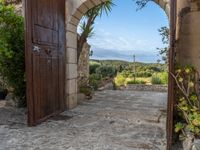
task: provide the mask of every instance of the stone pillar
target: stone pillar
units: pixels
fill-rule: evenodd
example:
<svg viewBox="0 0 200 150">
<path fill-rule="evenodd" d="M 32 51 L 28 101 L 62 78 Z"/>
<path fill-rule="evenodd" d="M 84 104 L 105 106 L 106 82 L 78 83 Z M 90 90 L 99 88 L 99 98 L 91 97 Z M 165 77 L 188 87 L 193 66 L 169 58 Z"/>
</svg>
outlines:
<svg viewBox="0 0 200 150">
<path fill-rule="evenodd" d="M 200 24 L 200 0 L 178 0 L 178 14 L 177 33 L 177 57 L 178 63 L 185 65 L 189 64 L 193 66 L 200 72 Z"/>
</svg>

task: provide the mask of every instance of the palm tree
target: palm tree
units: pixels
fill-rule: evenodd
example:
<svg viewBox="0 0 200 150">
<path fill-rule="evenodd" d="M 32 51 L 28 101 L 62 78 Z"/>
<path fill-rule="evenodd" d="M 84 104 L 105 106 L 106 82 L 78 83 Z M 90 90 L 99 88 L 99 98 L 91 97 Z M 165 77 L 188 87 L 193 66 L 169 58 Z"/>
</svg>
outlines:
<svg viewBox="0 0 200 150">
<path fill-rule="evenodd" d="M 99 16 L 101 17 L 104 12 L 108 15 L 114 5 L 115 4 L 111 1 L 113 0 L 109 0 L 107 1 L 102 3 L 98 5 L 87 11 L 85 15 L 84 16 L 84 20 L 81 24 L 80 26 L 81 30 L 80 37 L 79 35 L 77 49 L 78 50 L 77 55 L 78 61 L 79 59 L 79 58 L 83 48 L 83 45 L 87 42 L 87 38 L 88 38 L 94 35 L 93 29 L 94 31 L 94 25 L 95 19 Z"/>
</svg>

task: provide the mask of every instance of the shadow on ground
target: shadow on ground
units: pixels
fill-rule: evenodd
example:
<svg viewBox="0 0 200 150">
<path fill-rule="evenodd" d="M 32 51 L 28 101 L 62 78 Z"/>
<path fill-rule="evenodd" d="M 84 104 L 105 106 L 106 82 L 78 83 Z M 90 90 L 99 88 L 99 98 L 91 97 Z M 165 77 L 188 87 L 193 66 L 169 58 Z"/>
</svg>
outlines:
<svg viewBox="0 0 200 150">
<path fill-rule="evenodd" d="M 84 102 L 74 110 L 67 111 L 56 117 L 52 118 L 36 127 L 30 128 L 26 126 L 26 119 L 25 110 L 14 109 L 0 105 L 0 150 L 30 150 L 34 149 L 59 150 L 165 150 L 166 140 L 165 129 L 166 119 L 167 93 L 147 92 L 119 91 L 100 91 L 102 92 L 97 92 L 92 100 Z"/>
</svg>

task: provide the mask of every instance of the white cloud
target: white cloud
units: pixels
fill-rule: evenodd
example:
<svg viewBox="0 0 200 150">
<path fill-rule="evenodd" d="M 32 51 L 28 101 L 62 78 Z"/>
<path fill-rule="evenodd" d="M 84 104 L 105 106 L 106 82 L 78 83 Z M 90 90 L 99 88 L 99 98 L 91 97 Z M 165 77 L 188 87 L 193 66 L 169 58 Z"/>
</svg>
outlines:
<svg viewBox="0 0 200 150">
<path fill-rule="evenodd" d="M 89 43 L 91 44 L 92 48 L 96 49 L 100 49 L 115 50 L 120 52 L 127 51 L 139 51 L 143 53 L 150 53 L 153 51 L 155 52 L 157 46 L 158 46 L 161 44 L 156 41 L 152 39 L 151 40 L 153 41 L 148 41 L 144 39 L 138 39 L 133 36 L 129 37 L 123 36 L 122 34 L 118 34 L 118 35 L 110 33 L 110 32 L 103 29 L 96 29 L 94 37 L 93 36 L 90 40 L 89 38 Z"/>
</svg>

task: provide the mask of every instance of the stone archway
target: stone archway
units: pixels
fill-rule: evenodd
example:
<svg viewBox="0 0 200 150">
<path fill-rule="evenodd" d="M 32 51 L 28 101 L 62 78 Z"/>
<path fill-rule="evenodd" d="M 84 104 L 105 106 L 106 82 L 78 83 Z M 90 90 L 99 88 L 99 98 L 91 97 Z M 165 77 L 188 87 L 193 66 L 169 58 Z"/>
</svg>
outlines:
<svg viewBox="0 0 200 150">
<path fill-rule="evenodd" d="M 101 3 L 107 1 L 105 0 L 68 0 L 70 1 L 66 1 L 66 15 L 67 13 L 66 19 L 66 26 L 67 32 L 66 30 L 67 47 L 66 51 L 67 57 L 67 66 L 66 68 L 68 77 L 66 80 L 66 87 L 67 105 L 68 110 L 77 106 L 77 79 L 78 75 L 77 70 L 77 27 L 80 21 L 84 15 L 88 10 Z M 172 19 L 170 17 L 171 11 L 170 13 L 171 8 L 170 7 L 172 3 L 170 3 L 170 0 L 154 0 L 155 3 L 161 7 L 168 17 L 168 18 Z M 172 117 L 173 111 L 169 111 L 171 112 L 168 112 L 168 125 L 167 129 L 169 133 L 168 132 L 167 138 L 168 140 L 167 149 L 170 149 L 172 140 L 172 128 L 173 121 Z M 173 90 L 169 90 L 169 98 L 171 102 L 173 99 Z M 168 111 L 172 106 L 173 108 L 173 104 L 168 102 Z M 170 85 L 169 89 L 173 89 L 173 84 L 170 84 Z M 169 68 L 173 66 L 172 64 Z"/>
<path fill-rule="evenodd" d="M 81 19 L 88 10 L 101 3 L 106 1 L 108 0 L 69 0 L 67 1 L 66 2 L 66 15 L 67 13 L 66 20 L 66 26 L 67 32 L 66 30 L 67 44 L 66 55 L 67 55 L 66 59 L 67 65 L 66 63 L 67 73 L 68 75 L 66 81 L 66 86 L 67 104 L 68 110 L 77 106 L 77 75 L 78 77 L 77 68 L 77 27 Z M 152 0 L 161 7 L 168 17 L 169 19 L 170 15 L 170 0 Z"/>
</svg>

